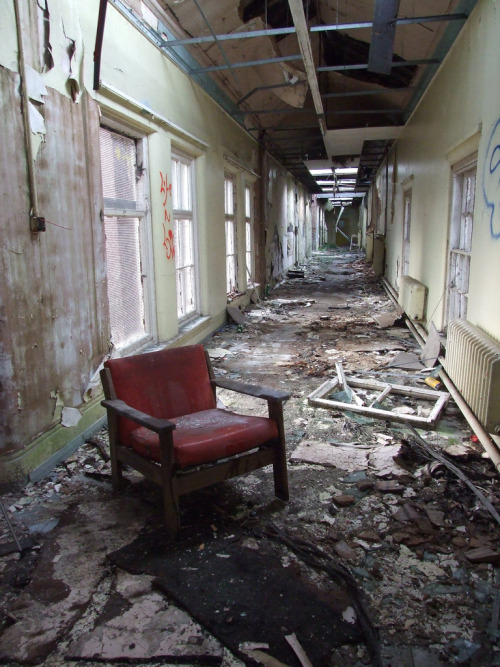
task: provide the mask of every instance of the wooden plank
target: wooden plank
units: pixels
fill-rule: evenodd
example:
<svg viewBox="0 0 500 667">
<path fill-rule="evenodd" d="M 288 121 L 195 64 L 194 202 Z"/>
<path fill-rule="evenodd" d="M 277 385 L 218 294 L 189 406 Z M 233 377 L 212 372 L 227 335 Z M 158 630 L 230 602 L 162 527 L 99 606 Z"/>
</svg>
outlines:
<svg viewBox="0 0 500 667">
<path fill-rule="evenodd" d="M 308 397 L 309 401 L 316 398 L 316 397 L 323 396 L 328 393 L 339 385 L 339 381 L 337 377 L 336 379 L 326 381 L 318 388 L 311 393 Z"/>
<path fill-rule="evenodd" d="M 236 476 L 251 472 L 265 465 L 271 464 L 275 461 L 276 455 L 275 448 L 269 447 L 232 459 L 204 468 L 189 471 L 177 475 L 178 491 L 179 495 L 203 488 L 209 485 L 221 482 Z"/>
<path fill-rule="evenodd" d="M 449 396 L 448 392 L 436 392 L 435 390 L 409 386 L 394 384 L 390 384 L 392 393 L 410 396 L 414 396 L 434 401 L 440 396 L 445 395 Z M 381 382 L 374 380 L 365 380 L 357 378 L 346 378 L 352 388 L 353 387 L 372 389 L 378 389 L 383 390 L 388 383 Z"/>
<path fill-rule="evenodd" d="M 391 385 L 388 384 L 384 390 L 376 397 L 368 407 L 372 408 L 376 403 L 381 403 L 386 396 L 390 393 L 392 389 Z"/>
<path fill-rule="evenodd" d="M 161 486 L 162 484 L 162 478 L 160 466 L 159 464 L 151 461 L 138 454 L 133 450 L 118 444 L 117 449 L 117 455 L 119 460 L 133 468 L 152 481 Z"/>
<path fill-rule="evenodd" d="M 346 393 L 352 404 L 353 400 L 357 405 L 364 405 L 364 403 L 360 397 L 356 393 L 348 383 L 341 362 L 336 362 L 335 364 L 340 385 Z"/>
<path fill-rule="evenodd" d="M 309 401 L 311 404 L 328 409 L 336 409 L 358 413 L 370 417 L 406 423 L 407 422 L 432 428 L 435 428 L 435 422 L 430 422 L 428 418 L 422 417 L 415 415 L 400 414 L 392 412 L 388 410 L 384 410 L 362 406 L 324 399 L 314 399 Z"/>
</svg>

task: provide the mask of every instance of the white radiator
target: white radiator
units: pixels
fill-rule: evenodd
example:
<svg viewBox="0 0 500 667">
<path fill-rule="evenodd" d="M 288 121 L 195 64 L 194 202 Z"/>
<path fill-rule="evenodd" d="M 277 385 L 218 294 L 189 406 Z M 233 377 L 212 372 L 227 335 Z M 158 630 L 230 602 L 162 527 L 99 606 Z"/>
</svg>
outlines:
<svg viewBox="0 0 500 667">
<path fill-rule="evenodd" d="M 466 320 L 462 319 L 453 320 L 448 326 L 446 350 L 444 366 L 451 379 L 478 419 L 489 433 L 500 433 L 500 344 Z"/>
<path fill-rule="evenodd" d="M 425 285 L 408 275 L 405 275 L 400 278 L 399 289 L 399 303 L 409 318 L 416 321 L 423 320 L 424 318 L 426 303 L 427 289 Z"/>
</svg>

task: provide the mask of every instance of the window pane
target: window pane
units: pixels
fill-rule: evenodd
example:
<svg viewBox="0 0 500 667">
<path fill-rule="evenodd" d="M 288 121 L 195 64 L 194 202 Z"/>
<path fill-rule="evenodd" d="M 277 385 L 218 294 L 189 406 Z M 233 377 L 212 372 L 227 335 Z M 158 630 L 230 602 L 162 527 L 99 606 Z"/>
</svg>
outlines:
<svg viewBox="0 0 500 667">
<path fill-rule="evenodd" d="M 181 164 L 180 167 L 181 198 L 180 208 L 184 210 L 191 210 L 190 189 L 189 166 L 185 164 Z"/>
<path fill-rule="evenodd" d="M 100 140 L 102 179 L 104 206 L 109 208 L 136 209 L 137 194 L 136 179 L 136 144 L 134 139 L 112 132 L 105 128 L 100 128 Z"/>
<path fill-rule="evenodd" d="M 176 252 L 175 257 L 177 293 L 177 308 L 178 318 L 182 319 L 197 312 L 196 270 L 195 261 L 195 223 L 192 213 L 193 208 L 192 177 L 192 170 L 193 162 L 185 158 L 172 158 L 172 177 L 173 191 L 177 193 L 176 197 L 173 201 L 173 222 Z"/>
<path fill-rule="evenodd" d="M 250 188 L 246 186 L 245 191 L 245 217 L 250 219 L 251 215 L 251 195 Z"/>
<path fill-rule="evenodd" d="M 108 292 L 112 341 L 115 346 L 122 347 L 145 334 L 143 290 L 141 278 L 140 242 L 139 231 L 140 220 L 136 218 L 106 217 L 104 219 L 106 242 Z"/>
<path fill-rule="evenodd" d="M 179 160 L 172 160 L 172 200 L 173 208 L 176 209 L 180 208 L 180 195 L 179 172 Z"/>
<path fill-rule="evenodd" d="M 229 215 L 234 215 L 233 187 L 233 178 L 225 178 L 225 213 Z"/>
</svg>

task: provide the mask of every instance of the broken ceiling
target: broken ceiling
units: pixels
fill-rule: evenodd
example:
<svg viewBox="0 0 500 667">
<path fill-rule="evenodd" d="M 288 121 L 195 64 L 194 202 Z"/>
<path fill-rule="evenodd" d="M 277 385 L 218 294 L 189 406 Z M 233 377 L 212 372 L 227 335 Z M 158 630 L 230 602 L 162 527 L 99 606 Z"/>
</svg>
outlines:
<svg viewBox="0 0 500 667">
<path fill-rule="evenodd" d="M 391 0 L 359 0 L 353 3 L 346 0 L 250 0 L 211 2 L 200 0 L 108 0 L 131 18 L 142 30 L 150 32 L 165 54 L 171 57 L 211 94 L 297 178 L 318 194 L 329 196 L 332 189 L 319 185 L 310 171 L 316 161 L 323 166 L 352 161 L 359 169 L 359 177 L 352 191 L 363 197 L 388 150 L 417 103 L 476 3 L 476 0 Z"/>
</svg>

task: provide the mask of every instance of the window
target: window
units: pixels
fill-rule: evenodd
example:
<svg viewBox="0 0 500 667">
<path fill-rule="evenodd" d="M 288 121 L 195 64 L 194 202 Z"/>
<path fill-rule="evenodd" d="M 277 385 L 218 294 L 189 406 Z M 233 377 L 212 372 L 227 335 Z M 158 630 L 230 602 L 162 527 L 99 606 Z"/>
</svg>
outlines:
<svg viewBox="0 0 500 667">
<path fill-rule="evenodd" d="M 235 207 L 234 178 L 226 174 L 224 181 L 225 201 L 225 228 L 226 250 L 226 288 L 228 294 L 237 291 L 237 255 L 236 232 L 236 214 Z"/>
<path fill-rule="evenodd" d="M 253 283 L 254 278 L 253 255 L 253 209 L 251 195 L 251 188 L 247 185 L 245 188 L 245 219 L 246 241 L 246 272 L 247 284 Z"/>
<path fill-rule="evenodd" d="M 412 192 L 411 188 L 404 191 L 403 206 L 403 213 L 404 217 L 403 222 L 403 245 L 402 268 L 402 276 L 409 275 L 410 242 L 411 212 Z"/>
<path fill-rule="evenodd" d="M 172 189 L 174 232 L 176 251 L 175 255 L 177 292 L 177 313 L 179 321 L 185 320 L 198 313 L 197 271 L 196 262 L 196 240 L 193 198 L 193 159 L 174 155 L 172 159 Z"/>
<path fill-rule="evenodd" d="M 152 318 L 149 313 L 150 293 L 152 286 L 147 269 L 151 262 L 150 255 L 151 249 L 148 222 L 146 214 L 146 183 L 143 141 L 103 127 L 100 131 L 101 168 L 104 203 L 104 224 L 106 243 L 107 277 L 110 316 L 111 340 L 117 349 L 128 348 L 133 345 L 147 342 L 152 336 Z"/>
<path fill-rule="evenodd" d="M 454 170 L 452 215 L 450 230 L 448 281 L 448 297 L 447 322 L 460 318 L 465 318 L 467 314 L 469 280 L 474 206 L 475 200 L 476 178 L 477 165 L 473 157 L 456 166 Z"/>
</svg>

